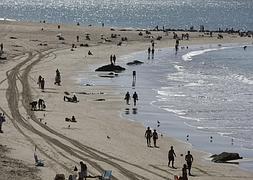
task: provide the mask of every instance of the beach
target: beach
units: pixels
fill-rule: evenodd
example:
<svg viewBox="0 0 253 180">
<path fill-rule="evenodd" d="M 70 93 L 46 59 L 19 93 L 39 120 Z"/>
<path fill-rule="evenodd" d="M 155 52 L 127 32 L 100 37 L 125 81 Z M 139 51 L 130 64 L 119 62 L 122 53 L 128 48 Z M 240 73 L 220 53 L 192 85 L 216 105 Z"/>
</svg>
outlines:
<svg viewBox="0 0 253 180">
<path fill-rule="evenodd" d="M 80 168 L 78 162 L 82 161 L 87 164 L 89 174 L 93 176 L 100 175 L 105 170 L 112 170 L 114 179 L 173 179 L 175 175 L 181 175 L 181 168 L 185 162 L 184 157 L 189 149 L 193 155 L 194 159 L 192 171 L 194 175 L 188 179 L 212 180 L 217 179 L 225 180 L 238 179 L 253 179 L 253 173 L 240 169 L 237 165 L 225 164 L 216 164 L 206 160 L 209 154 L 193 148 L 189 143 L 182 142 L 174 137 L 160 136 L 158 142 L 159 148 L 148 148 L 144 135 L 146 129 L 141 122 L 134 122 L 121 115 L 125 110 L 126 106 L 124 99 L 124 89 L 113 85 L 113 79 L 111 85 L 98 85 L 104 83 L 93 83 L 108 81 L 95 72 L 96 68 L 110 63 L 109 55 L 114 54 L 118 57 L 116 64 L 122 63 L 124 59 L 119 57 L 130 56 L 132 52 L 147 51 L 151 40 L 155 39 L 156 54 L 162 48 L 174 47 L 175 41 L 171 32 L 167 35 L 161 31 L 151 31 L 151 36 L 141 35 L 134 29 L 121 29 L 105 27 L 66 25 L 61 24 L 59 29 L 56 24 L 0 21 L 0 42 L 4 44 L 4 55 L 8 60 L 1 60 L 0 69 L 0 80 L 1 98 L 0 111 L 5 113 L 6 120 L 3 124 L 4 133 L 0 135 L 0 145 L 6 145 L 9 149 L 5 154 L 10 157 L 22 162 L 31 169 L 25 171 L 34 171 L 39 178 L 44 180 L 53 179 L 57 173 L 67 176 L 73 172 L 74 166 Z M 180 41 L 180 46 L 186 46 L 210 44 L 216 45 L 227 43 L 243 43 L 248 44 L 252 43 L 252 38 L 246 37 L 240 37 L 236 34 L 223 34 L 224 39 L 217 39 L 217 32 L 211 37 L 203 33 L 195 32 L 189 32 L 190 40 Z M 29 103 L 40 98 L 44 99 L 46 106 L 45 111 L 32 111 Z M 167 157 L 170 146 L 174 146 L 177 156 L 175 160 L 176 169 L 169 168 Z M 33 155 L 35 151 L 35 146 L 37 155 L 45 162 L 45 167 L 35 167 Z M 18 172 L 21 167 L 14 167 L 10 169 L 0 170 L 4 178 L 8 180 L 10 171 Z M 34 174 L 15 173 L 14 179 L 33 179 Z M 54 84 L 56 69 L 60 70 L 62 82 L 60 87 Z M 67 96 L 77 95 L 78 103 L 65 102 L 62 97 Z M 40 74 L 45 80 L 45 89 L 43 93 L 37 83 Z M 77 123 L 66 122 L 65 117 L 76 116 Z M 117 38 L 111 38 L 111 34 L 117 34 Z M 88 44 L 88 47 L 80 47 L 81 44 Z M 157 36 L 162 36 L 162 40 L 156 40 Z M 127 41 L 121 41 L 122 37 L 127 37 Z M 89 49 L 94 55 L 88 55 Z M 137 105 L 139 113 L 142 108 Z M 75 37 L 79 35 L 79 43 Z M 91 40 L 86 39 L 87 33 Z M 59 36 L 65 39 L 59 41 Z M 177 32 L 180 38 L 181 32 Z M 73 43 L 75 47 L 71 50 Z M 121 42 L 121 46 L 116 45 Z"/>
</svg>

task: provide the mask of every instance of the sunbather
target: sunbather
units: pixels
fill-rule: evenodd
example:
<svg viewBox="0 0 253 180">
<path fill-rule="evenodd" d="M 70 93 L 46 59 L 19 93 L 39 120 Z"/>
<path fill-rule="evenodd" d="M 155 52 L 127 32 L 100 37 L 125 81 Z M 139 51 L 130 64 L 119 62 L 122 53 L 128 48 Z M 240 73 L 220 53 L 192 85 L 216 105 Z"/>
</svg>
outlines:
<svg viewBox="0 0 253 180">
<path fill-rule="evenodd" d="M 64 101 L 71 102 L 78 102 L 77 98 L 74 94 L 73 97 L 70 97 L 64 96 Z"/>
</svg>

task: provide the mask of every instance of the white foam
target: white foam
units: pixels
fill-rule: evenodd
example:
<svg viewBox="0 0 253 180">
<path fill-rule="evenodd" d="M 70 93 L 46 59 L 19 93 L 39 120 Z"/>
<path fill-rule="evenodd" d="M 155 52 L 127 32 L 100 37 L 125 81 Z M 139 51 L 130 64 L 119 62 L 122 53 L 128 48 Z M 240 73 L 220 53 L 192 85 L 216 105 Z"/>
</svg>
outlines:
<svg viewBox="0 0 253 180">
<path fill-rule="evenodd" d="M 183 66 L 178 65 L 174 65 L 175 69 L 177 69 L 177 71 L 184 71 L 184 70 Z"/>
<path fill-rule="evenodd" d="M 208 52 L 220 50 L 232 48 L 234 47 L 221 47 L 219 48 L 215 48 L 207 49 L 192 51 L 182 56 L 182 59 L 185 61 L 192 61 L 192 57 L 200 55 Z"/>
<path fill-rule="evenodd" d="M 12 21 L 12 22 L 17 20 L 13 19 L 3 18 L 0 18 L 0 21 Z"/>
<path fill-rule="evenodd" d="M 234 79 L 235 78 L 240 81 L 246 84 L 252 85 L 253 84 L 253 80 L 249 79 L 246 77 L 242 75 L 234 75 Z"/>
<path fill-rule="evenodd" d="M 179 117 L 184 119 L 196 121 L 200 122 L 201 120 L 201 118 L 196 118 L 183 116 L 179 116 Z"/>
<path fill-rule="evenodd" d="M 158 91 L 158 94 L 163 96 L 172 97 L 184 97 L 187 95 L 183 94 L 182 93 L 182 92 L 175 93 L 168 91 Z"/>
<path fill-rule="evenodd" d="M 181 116 L 186 114 L 184 110 L 179 110 L 167 108 L 161 108 L 169 112 L 171 112 L 178 115 L 182 115 Z"/>
</svg>

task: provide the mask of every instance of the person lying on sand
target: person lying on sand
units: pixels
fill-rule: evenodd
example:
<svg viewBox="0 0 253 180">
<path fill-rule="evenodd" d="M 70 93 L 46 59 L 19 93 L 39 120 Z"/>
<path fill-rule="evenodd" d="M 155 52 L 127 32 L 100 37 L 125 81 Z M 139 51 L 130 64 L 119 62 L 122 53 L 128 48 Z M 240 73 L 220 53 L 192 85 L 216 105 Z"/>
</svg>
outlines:
<svg viewBox="0 0 253 180">
<path fill-rule="evenodd" d="M 74 93 L 73 97 L 70 97 L 64 96 L 64 101 L 71 102 L 75 102 L 73 103 L 79 102 L 77 99 L 77 98 Z"/>
</svg>

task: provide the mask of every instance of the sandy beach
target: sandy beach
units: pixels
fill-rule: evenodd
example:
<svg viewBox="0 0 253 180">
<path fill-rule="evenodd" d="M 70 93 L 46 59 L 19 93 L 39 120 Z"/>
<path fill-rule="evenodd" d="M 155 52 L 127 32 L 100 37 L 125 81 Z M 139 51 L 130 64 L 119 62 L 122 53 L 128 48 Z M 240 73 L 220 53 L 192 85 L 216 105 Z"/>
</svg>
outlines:
<svg viewBox="0 0 253 180">
<path fill-rule="evenodd" d="M 148 179 L 152 180 L 169 179 L 174 179 L 174 175 L 181 175 L 181 168 L 185 162 L 184 157 L 187 151 L 191 151 L 194 158 L 192 170 L 194 176 L 190 176 L 189 179 L 204 180 L 224 180 L 253 179 L 253 173 L 239 169 L 237 165 L 225 164 L 215 164 L 204 159 L 210 154 L 192 148 L 191 146 L 172 137 L 158 137 L 159 148 L 147 148 L 144 135 L 146 127 L 141 124 L 123 118 L 119 115 L 125 108 L 124 94 L 120 93 L 111 86 L 98 86 L 92 83 L 92 78 L 99 79 L 98 73 L 90 67 L 97 67 L 110 63 L 109 55 L 114 54 L 118 57 L 139 51 L 146 51 L 151 44 L 151 39 L 155 40 L 156 49 L 170 47 L 174 47 L 175 41 L 171 32 L 167 35 L 161 31 L 151 31 L 151 35 L 147 35 L 143 31 L 143 36 L 138 35 L 140 31 L 105 27 L 93 27 L 62 25 L 58 28 L 57 24 L 14 22 L 0 21 L 0 42 L 4 45 L 2 57 L 6 57 L 6 60 L 0 60 L 0 111 L 5 114 L 7 120 L 3 124 L 4 133 L 0 135 L 0 173 L 0 180 L 13 179 L 24 180 L 33 179 L 52 180 L 57 173 L 64 174 L 66 178 L 73 173 L 74 166 L 80 169 L 79 161 L 82 161 L 87 164 L 89 174 L 93 176 L 101 175 L 104 170 L 112 170 L 113 178 L 121 180 L 130 179 Z M 189 40 L 180 41 L 180 46 L 188 46 L 198 44 L 252 43 L 252 38 L 246 37 L 240 37 L 236 34 L 222 34 L 224 39 L 218 39 L 215 32 L 212 37 L 203 33 L 195 32 L 189 32 L 190 36 Z M 45 111 L 32 111 L 29 103 L 40 98 L 45 99 L 46 107 Z M 173 145 L 177 155 L 175 162 L 176 169 L 169 168 L 167 159 L 168 149 Z M 45 167 L 35 167 L 34 156 L 35 147 L 39 158 L 44 160 Z M 65 102 L 63 98 L 68 92 L 70 97 L 75 93 L 78 98 L 78 103 Z M 60 70 L 62 81 L 60 86 L 54 85 L 56 68 Z M 40 74 L 45 80 L 45 89 L 43 93 L 37 83 Z M 88 74 L 82 86 L 77 79 L 80 74 Z M 77 123 L 66 122 L 65 117 L 76 116 Z M 117 38 L 111 38 L 111 34 L 117 34 Z M 121 41 L 122 37 L 127 37 L 127 41 Z M 62 36 L 65 40 L 59 40 L 58 36 Z M 162 36 L 162 40 L 156 40 L 158 36 Z M 85 39 L 88 33 L 91 40 Z M 92 51 L 93 55 L 88 55 L 88 51 Z M 87 43 L 88 47 L 79 46 Z M 72 43 L 76 46 L 72 51 Z M 177 32 L 180 38 L 182 32 Z M 79 42 L 76 41 L 79 35 Z M 121 46 L 117 45 L 122 42 Z"/>
</svg>

